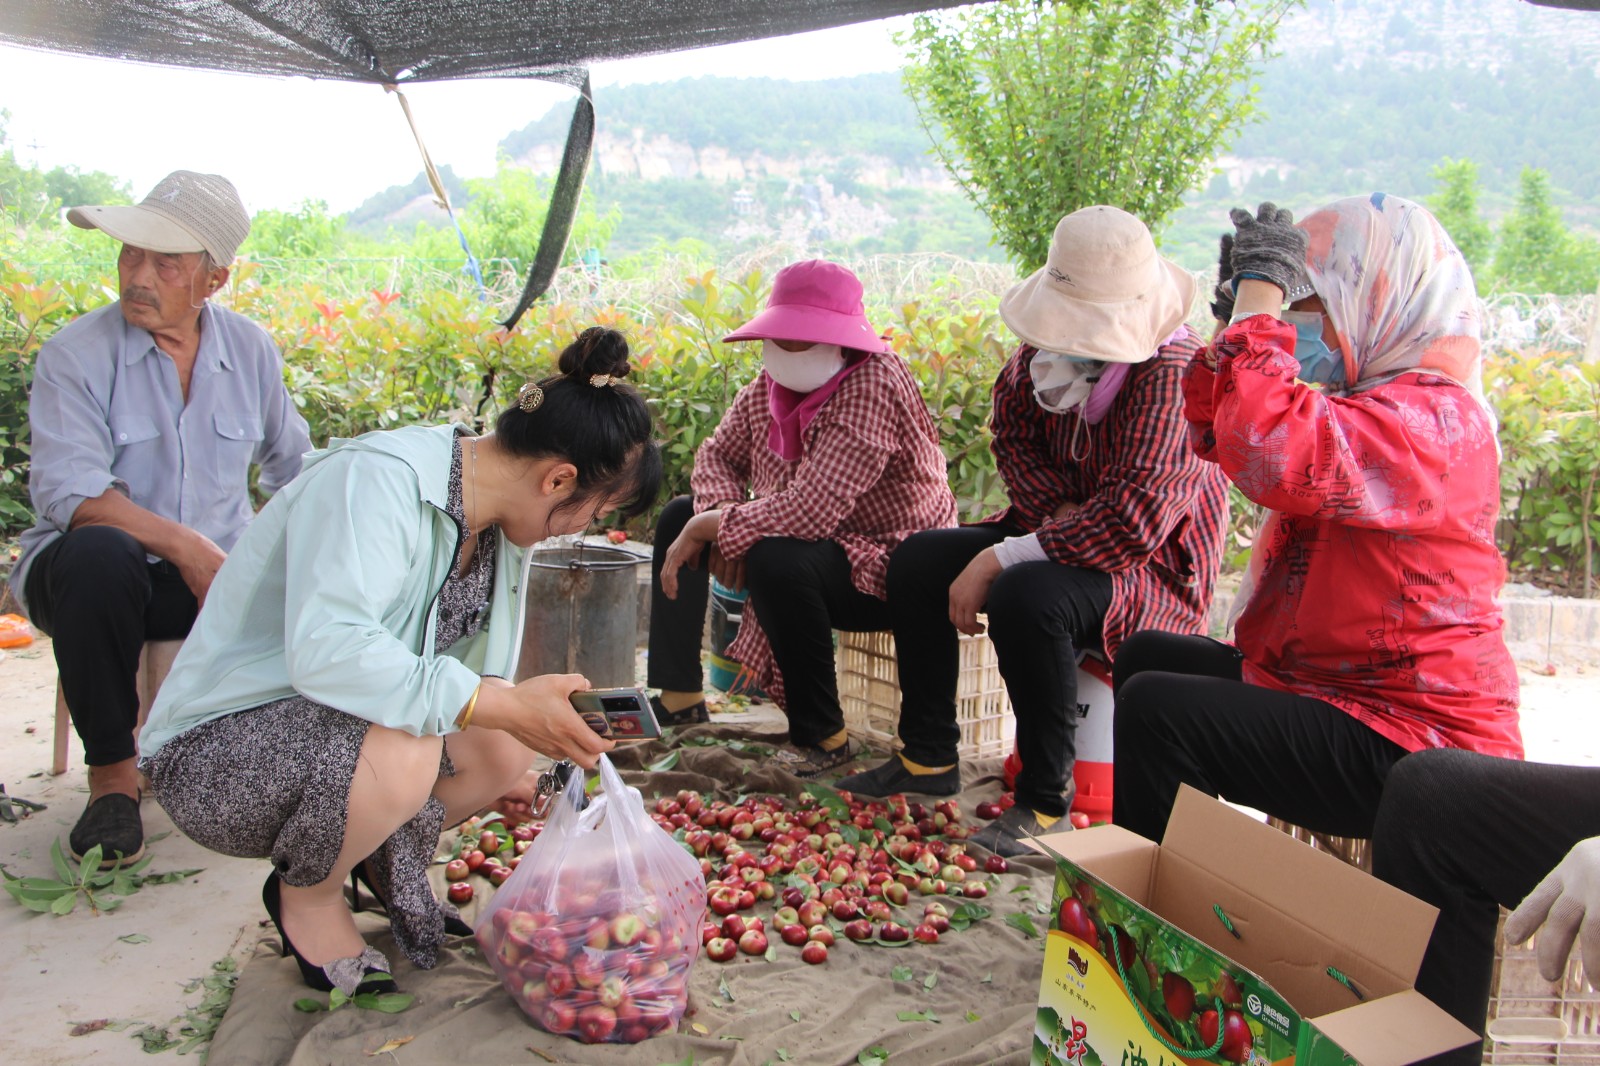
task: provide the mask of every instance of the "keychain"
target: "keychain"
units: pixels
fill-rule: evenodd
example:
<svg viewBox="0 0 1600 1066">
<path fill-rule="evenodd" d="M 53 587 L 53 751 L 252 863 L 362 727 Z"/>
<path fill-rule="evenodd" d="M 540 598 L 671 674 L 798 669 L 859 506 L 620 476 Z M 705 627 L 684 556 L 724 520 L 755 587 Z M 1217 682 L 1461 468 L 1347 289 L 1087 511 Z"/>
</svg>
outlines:
<svg viewBox="0 0 1600 1066">
<path fill-rule="evenodd" d="M 554 798 L 562 792 L 576 767 L 570 760 L 561 760 L 554 763 L 551 768 L 543 772 L 538 779 L 530 805 L 531 817 L 536 820 L 546 819 Z M 587 805 L 587 796 L 581 796 L 578 807 L 580 811 Z"/>
</svg>

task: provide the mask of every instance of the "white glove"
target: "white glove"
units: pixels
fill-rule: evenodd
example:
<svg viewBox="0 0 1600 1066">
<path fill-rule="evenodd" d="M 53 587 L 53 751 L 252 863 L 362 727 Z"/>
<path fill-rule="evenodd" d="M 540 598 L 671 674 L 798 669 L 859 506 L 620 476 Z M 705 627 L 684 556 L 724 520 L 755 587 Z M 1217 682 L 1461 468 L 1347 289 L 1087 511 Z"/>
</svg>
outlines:
<svg viewBox="0 0 1600 1066">
<path fill-rule="evenodd" d="M 1585 973 L 1591 982 L 1600 981 L 1600 837 L 1592 837 L 1575 845 L 1557 867 L 1546 876 L 1507 919 L 1504 932 L 1508 942 L 1519 945 L 1543 927 L 1537 950 L 1540 973 L 1545 979 L 1553 982 L 1561 979 L 1575 939 L 1580 937 Z"/>
</svg>

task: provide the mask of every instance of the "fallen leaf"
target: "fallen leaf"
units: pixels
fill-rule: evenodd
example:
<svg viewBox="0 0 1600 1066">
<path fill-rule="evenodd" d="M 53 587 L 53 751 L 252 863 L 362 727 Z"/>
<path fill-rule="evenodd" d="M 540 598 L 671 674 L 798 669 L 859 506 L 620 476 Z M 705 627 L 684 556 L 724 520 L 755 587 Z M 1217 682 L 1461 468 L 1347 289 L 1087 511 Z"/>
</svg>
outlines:
<svg viewBox="0 0 1600 1066">
<path fill-rule="evenodd" d="M 793 1021 L 798 1022 L 801 1020 L 801 1013 L 797 1010 L 790 1010 L 789 1015 Z"/>
<path fill-rule="evenodd" d="M 140 933 L 133 933 L 116 938 L 120 941 L 130 944 L 142 944 L 150 942 L 150 937 Z"/>
<path fill-rule="evenodd" d="M 888 1060 L 888 1054 L 880 1045 L 875 1045 L 861 1051 L 857 1057 L 857 1063 L 861 1066 L 883 1066 Z"/>
<path fill-rule="evenodd" d="M 391 1052 L 411 1042 L 415 1039 L 413 1036 L 404 1036 L 390 1039 L 380 1047 L 373 1051 L 367 1052 L 368 1056 L 374 1056 L 386 1053 Z"/>
<path fill-rule="evenodd" d="M 909 966 L 901 965 L 893 967 L 890 974 L 891 980 L 898 982 L 911 980 L 915 976 L 912 970 Z"/>
<path fill-rule="evenodd" d="M 69 1036 L 80 1036 L 105 1029 L 110 1023 L 109 1019 L 102 1018 L 91 1021 L 79 1023 L 73 1026 L 69 1032 Z"/>
<path fill-rule="evenodd" d="M 965 1020 L 970 1023 L 979 1021 L 982 1017 L 971 1009 L 965 1012 Z"/>
<path fill-rule="evenodd" d="M 923 982 L 924 989 L 930 991 L 937 985 L 939 975 L 935 972 L 927 975 Z"/>
<path fill-rule="evenodd" d="M 709 1035 L 709 1030 L 704 1024 L 697 1022 L 693 1022 L 690 1027 L 692 1031 L 699 1035 Z"/>
<path fill-rule="evenodd" d="M 1030 938 L 1038 938 L 1040 935 L 1037 928 L 1032 920 L 1027 914 L 1018 912 L 1006 916 L 1005 924 L 1017 929 Z"/>
</svg>

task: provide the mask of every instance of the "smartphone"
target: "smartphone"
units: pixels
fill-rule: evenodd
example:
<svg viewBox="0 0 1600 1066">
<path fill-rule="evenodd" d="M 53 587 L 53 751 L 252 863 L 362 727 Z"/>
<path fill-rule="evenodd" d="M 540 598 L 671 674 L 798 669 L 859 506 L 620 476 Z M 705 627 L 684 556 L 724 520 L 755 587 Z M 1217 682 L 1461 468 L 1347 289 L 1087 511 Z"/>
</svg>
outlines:
<svg viewBox="0 0 1600 1066">
<path fill-rule="evenodd" d="M 658 738 L 661 732 L 648 697 L 643 690 L 632 688 L 615 688 L 573 692 L 569 698 L 572 705 L 596 733 L 615 740 Z"/>
</svg>

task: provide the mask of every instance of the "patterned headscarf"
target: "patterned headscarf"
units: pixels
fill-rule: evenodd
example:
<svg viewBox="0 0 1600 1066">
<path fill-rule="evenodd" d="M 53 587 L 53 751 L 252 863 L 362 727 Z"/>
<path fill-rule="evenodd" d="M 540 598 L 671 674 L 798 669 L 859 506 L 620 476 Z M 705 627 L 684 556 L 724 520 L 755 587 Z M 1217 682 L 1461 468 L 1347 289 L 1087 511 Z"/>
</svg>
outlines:
<svg viewBox="0 0 1600 1066">
<path fill-rule="evenodd" d="M 1364 392 L 1409 371 L 1427 370 L 1460 383 L 1487 409 L 1482 385 L 1479 302 L 1468 265 L 1439 222 L 1422 205 L 1394 196 L 1374 192 L 1370 196 L 1344 198 L 1312 212 L 1298 224 L 1309 235 L 1307 271 L 1339 338 L 1351 393 Z"/>
</svg>

